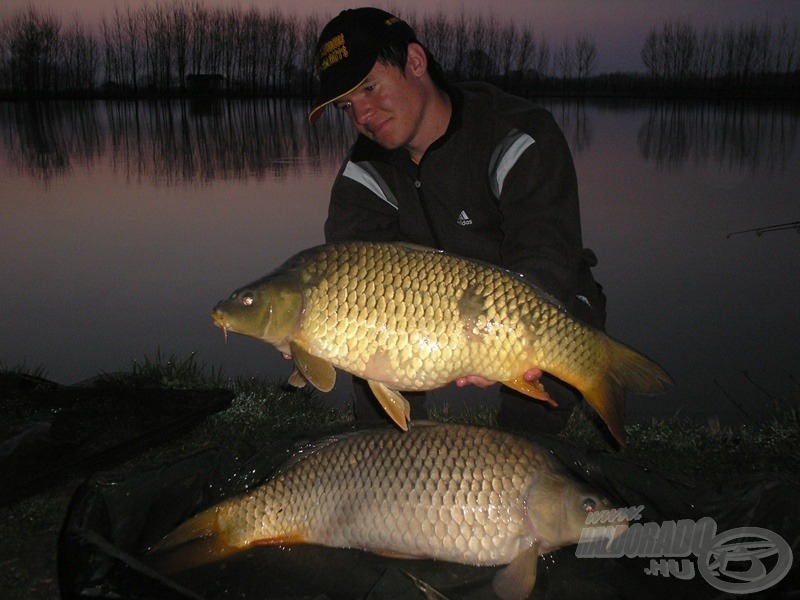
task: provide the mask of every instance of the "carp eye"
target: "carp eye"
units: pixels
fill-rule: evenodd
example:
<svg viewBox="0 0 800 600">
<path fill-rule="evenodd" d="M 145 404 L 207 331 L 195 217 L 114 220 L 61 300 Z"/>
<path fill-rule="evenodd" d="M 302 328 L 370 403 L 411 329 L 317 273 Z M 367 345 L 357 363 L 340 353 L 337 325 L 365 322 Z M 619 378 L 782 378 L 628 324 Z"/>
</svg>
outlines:
<svg viewBox="0 0 800 600">
<path fill-rule="evenodd" d="M 251 292 L 247 292 L 242 295 L 242 302 L 245 306 L 249 306 L 253 304 L 254 300 L 254 296 Z"/>
<path fill-rule="evenodd" d="M 594 512 L 596 508 L 596 501 L 591 498 L 585 498 L 583 501 L 583 506 L 584 510 L 588 513 Z"/>
</svg>

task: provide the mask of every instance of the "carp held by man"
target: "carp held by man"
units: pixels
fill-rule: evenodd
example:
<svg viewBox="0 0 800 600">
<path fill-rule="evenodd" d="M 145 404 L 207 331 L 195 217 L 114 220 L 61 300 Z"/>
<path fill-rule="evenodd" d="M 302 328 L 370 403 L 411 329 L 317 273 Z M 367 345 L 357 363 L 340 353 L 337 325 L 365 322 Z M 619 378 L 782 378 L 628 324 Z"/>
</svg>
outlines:
<svg viewBox="0 0 800 600">
<path fill-rule="evenodd" d="M 325 393 L 335 386 L 335 366 L 366 380 L 385 410 L 400 427 L 406 430 L 411 408 L 400 392 L 437 389 L 460 377 L 476 375 L 502 383 L 533 398 L 554 403 L 540 384 L 524 381 L 524 373 L 534 366 L 575 387 L 600 415 L 617 441 L 624 444 L 623 424 L 625 391 L 641 394 L 660 393 L 671 379 L 658 365 L 626 345 L 570 316 L 560 303 L 521 276 L 504 269 L 429 248 L 402 244 L 355 242 L 320 246 L 300 252 L 268 275 L 237 290 L 213 309 L 212 317 L 219 328 L 264 340 L 294 359 L 296 370 L 289 382 L 298 387 L 308 382 Z"/>
<path fill-rule="evenodd" d="M 613 509 L 608 500 L 586 488 L 584 484 L 565 474 L 546 448 L 510 433 L 483 427 L 425 422 L 412 424 L 407 434 L 392 428 L 352 432 L 317 441 L 297 452 L 267 482 L 239 496 L 229 498 L 205 510 L 180 525 L 149 551 L 147 560 L 163 573 L 192 568 L 258 545 L 318 544 L 324 546 L 365 550 L 397 558 L 424 558 L 480 566 L 508 565 L 496 573 L 491 585 L 502 600 L 521 600 L 528 597 L 535 585 L 538 556 L 580 541 L 612 540 L 628 528 L 625 520 L 614 525 L 587 524 L 587 513 Z"/>
</svg>

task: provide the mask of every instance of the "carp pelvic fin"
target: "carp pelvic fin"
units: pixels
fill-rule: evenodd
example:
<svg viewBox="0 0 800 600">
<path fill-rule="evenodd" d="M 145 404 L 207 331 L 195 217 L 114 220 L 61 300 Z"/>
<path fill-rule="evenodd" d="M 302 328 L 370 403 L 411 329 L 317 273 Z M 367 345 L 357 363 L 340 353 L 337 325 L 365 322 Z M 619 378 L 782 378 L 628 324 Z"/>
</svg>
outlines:
<svg viewBox="0 0 800 600">
<path fill-rule="evenodd" d="M 537 574 L 539 547 L 539 543 L 533 543 L 531 546 L 521 551 L 510 564 L 496 574 L 492 583 L 493 590 L 503 600 L 524 600 L 529 597 L 535 585 Z"/>
<path fill-rule="evenodd" d="M 287 384 L 293 387 L 297 388 L 301 388 L 305 386 L 308 382 L 299 370 L 300 369 L 295 369 L 287 381 Z"/>
<path fill-rule="evenodd" d="M 382 383 L 370 380 L 368 380 L 369 387 L 375 395 L 384 409 L 393 421 L 404 431 L 408 431 L 408 421 L 410 418 L 410 406 L 408 402 L 399 392 L 390 389 Z"/>
<path fill-rule="evenodd" d="M 548 395 L 540 381 L 532 382 L 526 381 L 521 377 L 501 382 L 505 385 L 513 389 L 534 399 L 544 401 L 556 408 L 557 402 Z"/>
<path fill-rule="evenodd" d="M 334 386 L 336 378 L 336 373 L 334 367 L 327 361 L 313 355 L 294 341 L 290 343 L 290 351 L 299 372 L 304 378 L 316 388 L 322 392 L 329 392 Z"/>
</svg>

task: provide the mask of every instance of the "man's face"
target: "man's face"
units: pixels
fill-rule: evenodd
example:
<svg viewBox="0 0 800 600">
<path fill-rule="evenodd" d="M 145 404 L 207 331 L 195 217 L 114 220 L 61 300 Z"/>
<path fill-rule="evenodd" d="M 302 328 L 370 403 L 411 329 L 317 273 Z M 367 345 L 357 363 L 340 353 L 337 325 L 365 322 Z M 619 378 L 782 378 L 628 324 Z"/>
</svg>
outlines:
<svg viewBox="0 0 800 600">
<path fill-rule="evenodd" d="M 393 65 L 387 65 L 377 62 L 364 81 L 355 91 L 336 102 L 335 106 L 345 112 L 359 133 L 366 136 L 387 149 L 393 149 L 412 146 L 419 133 L 422 116 L 422 84 L 409 67 L 404 72 Z"/>
</svg>

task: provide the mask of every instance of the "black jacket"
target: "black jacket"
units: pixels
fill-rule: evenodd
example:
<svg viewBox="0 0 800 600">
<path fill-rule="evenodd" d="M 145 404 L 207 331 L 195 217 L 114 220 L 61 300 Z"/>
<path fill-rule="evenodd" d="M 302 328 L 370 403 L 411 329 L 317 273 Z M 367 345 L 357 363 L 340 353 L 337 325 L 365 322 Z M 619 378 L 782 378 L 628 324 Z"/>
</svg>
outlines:
<svg viewBox="0 0 800 600">
<path fill-rule="evenodd" d="M 405 241 L 439 248 L 455 254 L 492 263 L 529 277 L 561 302 L 577 317 L 602 329 L 605 318 L 605 300 L 589 269 L 597 261 L 589 250 L 583 251 L 576 176 L 568 144 L 550 112 L 484 83 L 457 84 L 448 90 L 454 110 L 446 133 L 430 146 L 417 167 L 405 149 L 389 151 L 362 135 L 357 139 L 334 182 L 325 230 L 326 241 Z"/>
</svg>

